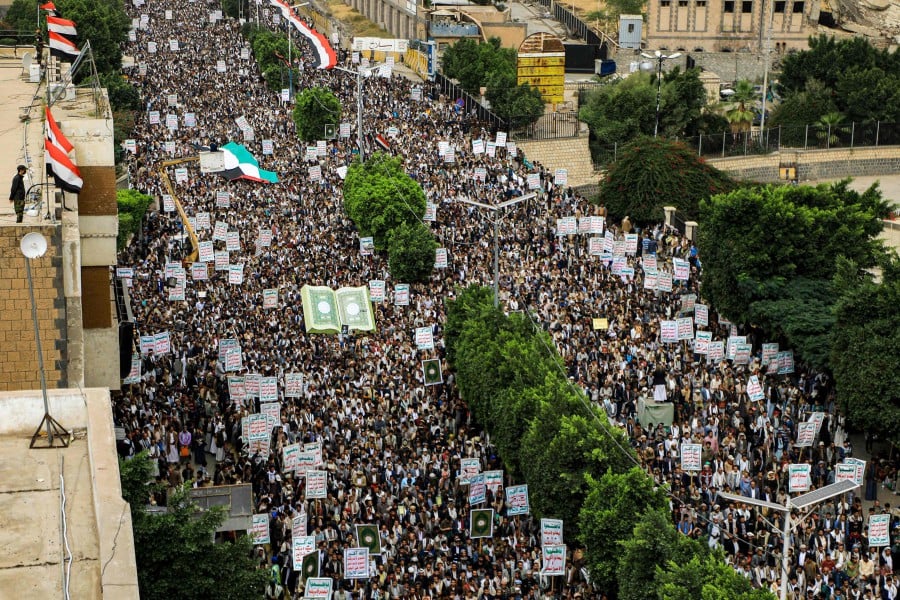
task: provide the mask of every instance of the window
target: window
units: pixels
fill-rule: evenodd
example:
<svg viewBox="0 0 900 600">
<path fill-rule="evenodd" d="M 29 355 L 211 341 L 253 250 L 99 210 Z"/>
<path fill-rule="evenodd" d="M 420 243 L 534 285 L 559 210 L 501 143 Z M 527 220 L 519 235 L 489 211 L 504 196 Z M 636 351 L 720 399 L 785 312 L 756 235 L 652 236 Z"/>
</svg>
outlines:
<svg viewBox="0 0 900 600">
<path fill-rule="evenodd" d="M 774 12 L 777 13 L 783 13 L 785 12 L 786 4 L 786 0 L 777 0 L 775 3 L 774 8 Z"/>
<path fill-rule="evenodd" d="M 678 6 L 681 7 L 687 7 L 688 5 L 688 0 L 678 0 Z"/>
<path fill-rule="evenodd" d="M 795 13 L 803 13 L 804 11 L 804 2 L 802 1 L 794 1 L 793 4 L 792 12 Z"/>
<path fill-rule="evenodd" d="M 753 9 L 753 4 L 752 0 L 743 0 L 742 3 L 742 13 L 752 13 Z"/>
<path fill-rule="evenodd" d="M 696 0 L 696 6 L 699 7 L 706 7 L 706 0 Z"/>
<path fill-rule="evenodd" d="M 724 13 L 734 13 L 735 8 L 734 1 L 732 0 L 726 0 L 724 3 L 724 7 L 723 9 Z"/>
<path fill-rule="evenodd" d="M 666 7 L 670 7 L 671 3 L 671 0 L 660 0 L 660 6 L 666 8 Z"/>
<path fill-rule="evenodd" d="M 635 25 L 633 23 L 629 23 L 627 27 L 627 32 L 629 33 L 633 33 L 635 29 Z"/>
</svg>

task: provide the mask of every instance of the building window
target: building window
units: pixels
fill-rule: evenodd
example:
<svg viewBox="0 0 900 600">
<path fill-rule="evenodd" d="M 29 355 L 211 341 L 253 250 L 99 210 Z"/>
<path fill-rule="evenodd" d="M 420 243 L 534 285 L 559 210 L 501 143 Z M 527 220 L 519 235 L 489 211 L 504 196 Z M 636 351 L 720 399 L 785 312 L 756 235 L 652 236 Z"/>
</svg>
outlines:
<svg viewBox="0 0 900 600">
<path fill-rule="evenodd" d="M 735 7 L 734 1 L 732 0 L 726 0 L 724 3 L 724 7 L 723 9 L 724 13 L 734 13 Z"/>
<path fill-rule="evenodd" d="M 687 7 L 688 5 L 688 0 L 678 0 L 678 6 L 681 7 Z"/>
<path fill-rule="evenodd" d="M 664 8 L 666 8 L 670 7 L 671 3 L 671 0 L 660 0 L 660 6 Z"/>
<path fill-rule="evenodd" d="M 786 1 L 784 0 L 777 0 L 775 3 L 774 8 L 774 12 L 777 13 L 784 13 L 785 11 L 786 5 Z"/>
<path fill-rule="evenodd" d="M 804 2 L 802 1 L 795 1 L 793 4 L 793 8 L 792 12 L 795 13 L 803 13 L 804 11 Z"/>
<path fill-rule="evenodd" d="M 696 0 L 696 6 L 699 7 L 706 7 L 706 0 Z"/>
<path fill-rule="evenodd" d="M 752 0 L 743 0 L 742 5 L 742 13 L 752 13 L 753 9 L 753 4 Z"/>
<path fill-rule="evenodd" d="M 627 27 L 627 32 L 629 33 L 633 33 L 635 29 L 635 25 L 633 23 L 629 23 Z"/>
</svg>

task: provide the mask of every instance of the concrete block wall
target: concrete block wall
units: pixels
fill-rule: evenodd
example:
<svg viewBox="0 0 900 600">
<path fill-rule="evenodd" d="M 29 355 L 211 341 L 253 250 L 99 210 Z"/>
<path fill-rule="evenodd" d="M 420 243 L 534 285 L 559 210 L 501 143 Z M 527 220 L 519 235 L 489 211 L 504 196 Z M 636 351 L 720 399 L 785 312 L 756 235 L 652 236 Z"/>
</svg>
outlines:
<svg viewBox="0 0 900 600">
<path fill-rule="evenodd" d="M 875 175 L 884 175 L 900 173 L 900 147 L 866 147 L 853 149 L 847 148 L 827 150 L 792 151 L 783 149 L 777 153 L 761 156 L 735 157 L 707 159 L 710 164 L 740 179 L 763 182 L 779 182 L 779 166 L 796 166 L 799 181 Z"/>
<path fill-rule="evenodd" d="M 595 175 L 587 135 L 581 135 L 576 138 L 567 138 L 543 140 L 538 141 L 514 140 L 517 146 L 524 152 L 527 159 L 532 162 L 539 162 L 550 169 L 564 168 L 568 170 L 568 186 L 578 188 L 587 185 L 598 183 L 598 176 Z"/>
<path fill-rule="evenodd" d="M 31 268 L 46 378 L 48 388 L 67 387 L 67 344 L 66 303 L 63 291 L 62 258 L 60 254 L 61 240 L 59 228 L 51 226 L 24 227 L 0 227 L 0 391 L 40 389 L 40 379 L 26 271 L 25 259 L 19 248 L 20 241 L 25 234 L 38 230 L 48 241 L 48 249 L 43 257 L 31 260 Z"/>
</svg>

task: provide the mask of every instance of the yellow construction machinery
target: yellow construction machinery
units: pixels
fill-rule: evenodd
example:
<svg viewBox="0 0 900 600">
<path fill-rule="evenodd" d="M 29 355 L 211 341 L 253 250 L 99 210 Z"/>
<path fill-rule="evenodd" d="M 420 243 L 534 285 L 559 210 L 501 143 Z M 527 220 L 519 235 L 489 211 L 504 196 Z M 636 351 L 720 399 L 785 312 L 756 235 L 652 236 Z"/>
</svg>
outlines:
<svg viewBox="0 0 900 600">
<path fill-rule="evenodd" d="M 171 197 L 185 229 L 188 233 L 191 241 L 193 250 L 183 261 L 186 267 L 197 260 L 199 251 L 199 243 L 196 233 L 187 216 L 181 203 L 175 193 L 168 174 L 167 167 L 174 166 L 190 162 L 198 162 L 200 157 L 188 157 L 184 158 L 163 161 L 160 165 L 158 171 L 168 193 Z"/>
</svg>

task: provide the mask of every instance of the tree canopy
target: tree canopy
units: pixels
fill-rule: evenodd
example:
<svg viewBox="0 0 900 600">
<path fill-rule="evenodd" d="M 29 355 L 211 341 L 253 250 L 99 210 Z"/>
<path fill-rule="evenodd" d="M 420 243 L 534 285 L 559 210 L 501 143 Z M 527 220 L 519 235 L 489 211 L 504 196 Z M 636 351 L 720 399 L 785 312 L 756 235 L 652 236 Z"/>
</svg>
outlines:
<svg viewBox="0 0 900 600">
<path fill-rule="evenodd" d="M 832 303 L 831 280 L 836 271 L 835 256 L 846 256 L 861 270 L 875 265 L 882 252 L 878 235 L 888 208 L 876 184 L 861 194 L 851 190 L 846 181 L 816 186 L 773 186 L 740 189 L 702 201 L 699 245 L 704 269 L 702 293 L 718 311 L 732 321 L 757 325 L 786 340 L 799 351 L 802 358 L 818 366 L 826 365 L 831 345 Z"/>
<path fill-rule="evenodd" d="M 430 230 L 423 223 L 403 222 L 391 231 L 388 243 L 389 267 L 392 277 L 399 281 L 410 282 L 423 282 L 428 280 L 434 268 L 437 244 Z"/>
<path fill-rule="evenodd" d="M 213 540 L 217 528 L 225 519 L 225 511 L 222 507 L 200 512 L 190 500 L 187 486 L 180 488 L 170 496 L 166 514 L 149 514 L 146 509 L 151 488 L 151 466 L 146 453 L 141 453 L 130 460 L 119 462 L 123 498 L 131 505 L 132 521 L 140 598 L 147 600 L 181 598 L 186 600 L 216 598 L 239 600 L 262 597 L 267 577 L 266 572 L 258 569 L 251 555 L 252 548 L 246 535 L 233 543 L 225 541 L 217 543 Z"/>
<path fill-rule="evenodd" d="M 36 29 L 41 29 L 43 19 L 38 20 L 38 12 L 34 1 L 28 0 L 13 0 L 2 20 L 3 29 L 10 29 L 22 35 L 33 34 Z"/>
<path fill-rule="evenodd" d="M 470 94 L 476 97 L 480 95 L 480 88 L 486 85 L 494 74 L 512 73 L 515 78 L 516 66 L 516 51 L 509 48 L 502 48 L 500 38 L 493 37 L 484 42 L 477 41 L 467 38 L 461 39 L 446 48 L 443 52 L 441 60 L 442 71 L 447 77 L 458 80 L 461 87 Z"/>
<path fill-rule="evenodd" d="M 131 21 L 125 12 L 123 3 L 112 0 L 61 0 L 56 5 L 63 17 L 76 22 L 79 47 L 83 47 L 86 40 L 90 40 L 93 55 L 98 73 L 120 72 L 122 56 L 121 46 L 127 39 L 127 34 L 131 26 Z"/>
<path fill-rule="evenodd" d="M 339 99 L 328 89 L 321 87 L 312 87 L 303 90 L 296 98 L 292 114 L 298 137 L 304 141 L 313 141 L 325 139 L 325 125 L 331 125 L 337 126 L 341 116 L 341 104 Z"/>
<path fill-rule="evenodd" d="M 737 185 L 728 175 L 705 163 L 696 152 L 683 144 L 662 138 L 641 137 L 626 145 L 621 151 L 618 160 L 610 165 L 606 175 L 601 182 L 599 200 L 605 204 L 611 216 L 618 218 L 629 216 L 632 222 L 644 224 L 660 222 L 664 215 L 663 206 L 672 205 L 689 217 L 696 218 L 699 213 L 699 204 L 701 200 L 715 194 L 730 191 Z"/>
<path fill-rule="evenodd" d="M 511 128 L 520 127 L 536 122 L 544 113 L 545 105 L 539 90 L 526 83 L 518 86 L 515 71 L 492 72 L 488 77 L 485 97 L 490 102 L 493 112 L 508 122 Z"/>
<path fill-rule="evenodd" d="M 831 361 L 839 398 L 852 425 L 860 429 L 875 433 L 895 444 L 900 440 L 900 346 L 900 261 L 895 256 L 881 262 L 881 281 L 877 282 L 871 273 L 860 271 L 857 264 L 843 259 L 839 259 L 834 288 L 840 295 L 835 307 L 836 323 Z"/>
</svg>

